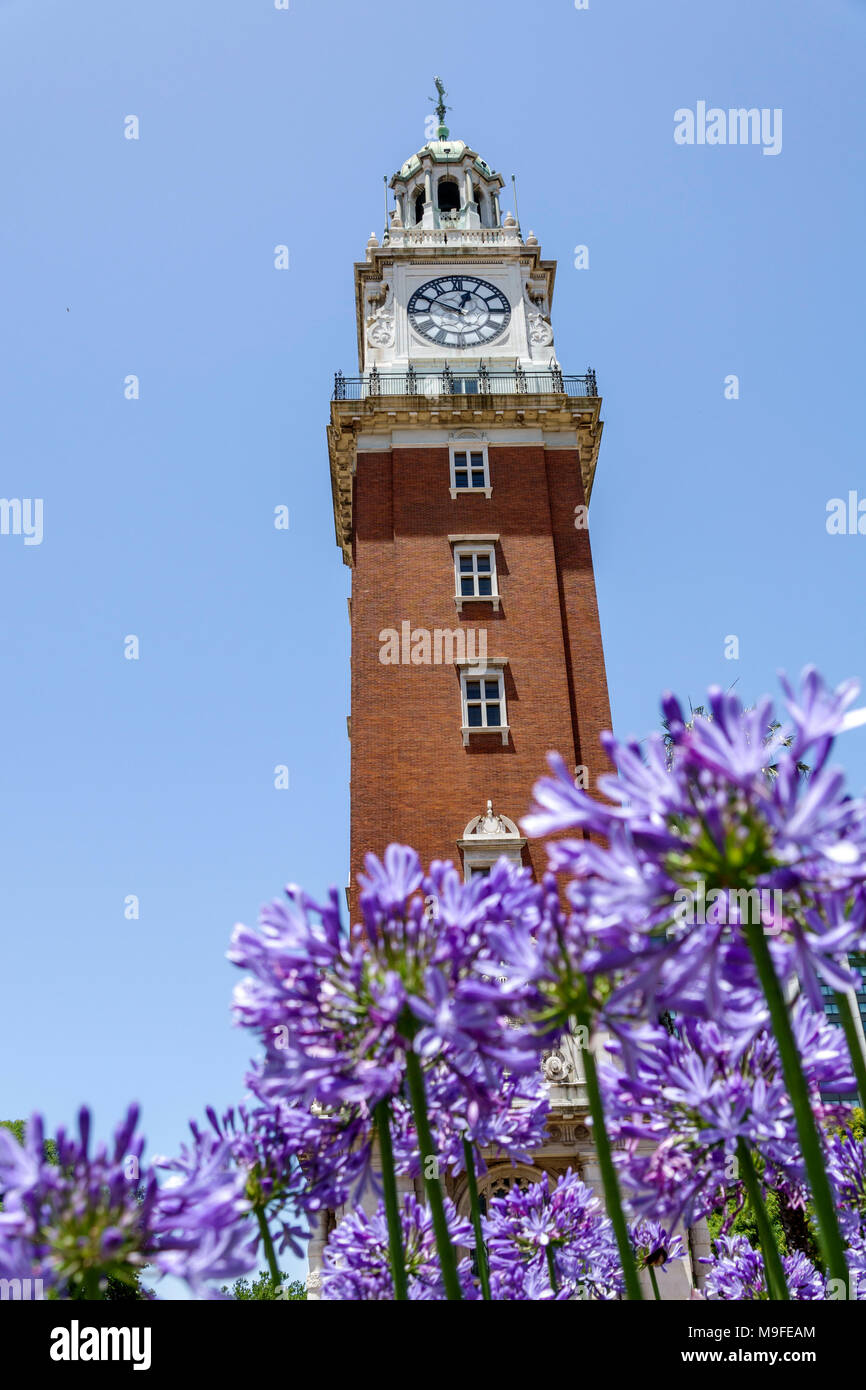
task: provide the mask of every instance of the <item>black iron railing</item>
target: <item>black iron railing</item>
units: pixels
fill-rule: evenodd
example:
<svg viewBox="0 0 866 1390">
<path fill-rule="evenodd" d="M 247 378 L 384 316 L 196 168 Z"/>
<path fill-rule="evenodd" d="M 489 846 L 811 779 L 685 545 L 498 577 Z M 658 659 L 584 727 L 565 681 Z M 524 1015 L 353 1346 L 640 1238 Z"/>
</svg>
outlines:
<svg viewBox="0 0 866 1390">
<path fill-rule="evenodd" d="M 381 396 L 413 397 L 472 396 L 526 394 L 559 394 L 571 397 L 596 397 L 598 393 L 595 372 L 590 368 L 584 375 L 564 375 L 557 366 L 541 372 L 526 372 L 519 365 L 508 371 L 490 371 L 484 365 L 474 371 L 455 371 L 448 367 L 436 372 L 415 369 L 411 365 L 405 373 L 380 373 L 375 367 L 364 377 L 345 377 L 342 372 L 335 373 L 334 400 L 355 400 Z"/>
</svg>

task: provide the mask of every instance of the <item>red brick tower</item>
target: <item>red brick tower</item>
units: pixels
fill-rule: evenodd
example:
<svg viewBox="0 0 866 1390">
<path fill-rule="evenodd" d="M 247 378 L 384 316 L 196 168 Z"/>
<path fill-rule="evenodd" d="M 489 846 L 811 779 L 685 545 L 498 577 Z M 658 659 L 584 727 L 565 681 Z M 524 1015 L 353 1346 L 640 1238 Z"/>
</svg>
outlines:
<svg viewBox="0 0 866 1390">
<path fill-rule="evenodd" d="M 382 244 L 372 235 L 355 277 L 360 377 L 336 379 L 328 433 L 337 540 L 353 572 L 351 610 L 351 881 L 354 919 L 355 879 L 368 849 L 380 854 L 391 840 L 413 845 L 424 859 L 452 858 L 469 874 L 485 871 L 502 853 L 542 870 L 543 849 L 525 843 L 516 827 L 551 748 L 594 778 L 599 767 L 598 736 L 610 718 L 586 514 L 602 429 L 595 374 L 567 375 L 557 359 L 550 315 L 556 266 L 498 205 L 503 179 L 442 125 L 437 138 L 408 160 L 390 182 L 396 206 Z"/>
</svg>

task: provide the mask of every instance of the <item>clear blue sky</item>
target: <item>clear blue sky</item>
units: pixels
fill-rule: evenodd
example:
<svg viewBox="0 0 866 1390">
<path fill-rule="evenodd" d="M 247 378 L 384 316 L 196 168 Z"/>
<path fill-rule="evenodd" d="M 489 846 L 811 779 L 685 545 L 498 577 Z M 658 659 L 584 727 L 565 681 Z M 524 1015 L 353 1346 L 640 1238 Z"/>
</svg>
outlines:
<svg viewBox="0 0 866 1390">
<path fill-rule="evenodd" d="M 334 542 L 325 431 L 333 370 L 355 371 L 352 264 L 382 221 L 382 178 L 422 144 L 436 72 L 449 88 L 451 130 L 518 185 L 522 223 L 560 263 L 553 311 L 565 370 L 597 369 L 606 424 L 590 518 L 615 729 L 642 734 L 656 724 L 658 692 L 669 686 L 697 700 L 708 683 L 734 681 L 748 701 L 775 684 L 775 670 L 816 662 L 834 680 L 865 672 L 863 607 L 866 536 L 827 536 L 826 500 L 866 486 L 863 450 L 866 6 L 849 0 L 733 0 L 711 7 L 688 0 L 515 3 L 293 0 L 287 14 L 267 0 L 151 0 L 146 4 L 1 1 L 2 161 L 0 391 L 3 496 L 44 498 L 44 543 L 1 535 L 3 1067 L 0 1113 L 15 1118 L 41 1106 L 55 1125 L 88 1099 L 104 1132 L 136 1097 L 154 1149 L 173 1149 L 191 1115 L 238 1098 L 249 1045 L 227 1025 L 232 973 L 223 956 L 230 929 L 293 878 L 318 891 L 347 877 L 348 576 Z M 783 108 L 783 152 L 774 158 L 753 147 L 677 147 L 672 113 L 697 104 Z M 866 730 L 843 747 L 854 786 L 866 783 Z M 283 502 L 292 512 L 288 534 L 272 528 L 273 508 Z M 291 271 L 273 269 L 275 244 L 290 246 Z M 740 376 L 740 400 L 724 400 L 724 376 Z M 140 637 L 140 661 L 124 660 L 125 635 Z M 575 245 L 590 247 L 590 270 L 573 269 Z M 723 659 L 726 635 L 740 637 L 740 661 Z M 273 789 L 277 763 L 290 767 L 290 790 Z M 127 374 L 140 376 L 140 400 L 123 399 Z M 140 920 L 124 920 L 126 895 L 140 897 Z M 140 140 L 123 138 L 127 115 L 140 117 Z"/>
</svg>

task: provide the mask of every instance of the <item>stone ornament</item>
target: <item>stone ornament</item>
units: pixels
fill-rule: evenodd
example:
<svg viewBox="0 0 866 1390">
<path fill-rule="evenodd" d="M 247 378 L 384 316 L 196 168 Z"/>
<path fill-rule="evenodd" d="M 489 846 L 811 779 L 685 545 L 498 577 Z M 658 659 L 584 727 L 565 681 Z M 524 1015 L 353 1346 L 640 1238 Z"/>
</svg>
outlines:
<svg viewBox="0 0 866 1390">
<path fill-rule="evenodd" d="M 386 282 L 380 295 L 370 295 L 367 306 L 374 311 L 366 319 L 366 337 L 368 345 L 372 347 L 393 347 L 395 340 L 395 318 L 391 285 Z"/>
<path fill-rule="evenodd" d="M 541 313 L 532 312 L 528 315 L 529 323 L 529 338 L 532 345 L 547 346 L 553 344 L 553 330 L 550 323 Z"/>
<path fill-rule="evenodd" d="M 560 1049 L 547 1049 L 542 1053 L 541 1066 L 542 1072 L 546 1080 L 554 1084 L 562 1084 L 567 1082 L 571 1076 L 573 1069 L 571 1063 Z"/>
<path fill-rule="evenodd" d="M 524 296 L 527 306 L 528 335 L 531 343 L 537 346 L 550 346 L 553 342 L 553 331 L 547 310 L 546 296 L 543 291 L 534 291 L 532 285 L 527 282 L 524 286 Z"/>
</svg>

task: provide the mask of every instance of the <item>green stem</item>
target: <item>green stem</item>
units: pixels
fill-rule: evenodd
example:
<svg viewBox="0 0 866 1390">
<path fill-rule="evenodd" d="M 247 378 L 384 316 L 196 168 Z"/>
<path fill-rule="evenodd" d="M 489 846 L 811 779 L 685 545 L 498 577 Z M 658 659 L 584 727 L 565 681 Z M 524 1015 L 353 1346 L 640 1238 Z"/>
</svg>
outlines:
<svg viewBox="0 0 866 1390">
<path fill-rule="evenodd" d="M 620 1195 L 619 1186 L 605 1123 L 604 1113 L 595 1061 L 590 1044 L 583 1051 L 586 1082 L 593 1127 L 593 1133 L 602 1179 L 606 1209 L 614 1230 L 624 1277 L 626 1298 L 633 1301 L 642 1301 L 643 1297 Z M 586 1029 L 586 1036 L 591 1037 L 589 1012 L 585 1009 L 578 1013 L 578 1023 Z"/>
<path fill-rule="evenodd" d="M 476 1262 L 484 1301 L 490 1301 L 491 1297 L 486 1249 L 483 1238 L 480 1207 L 473 1148 L 471 1141 L 464 1137 L 463 1148 L 470 1202 L 471 1219 L 476 1241 Z"/>
<path fill-rule="evenodd" d="M 737 1143 L 737 1156 L 750 1204 L 756 1223 L 765 1266 L 767 1290 L 771 1299 L 779 1301 L 789 1301 L 789 1293 L 781 1259 L 763 1200 L 760 1183 L 751 1152 L 741 1136 Z"/>
<path fill-rule="evenodd" d="M 462 1296 L 457 1269 L 456 1255 L 450 1239 L 438 1171 L 438 1163 L 430 1128 L 422 1070 L 417 1054 L 411 1050 L 406 1053 L 407 1080 L 418 1138 L 422 1170 L 436 1241 L 446 1298 L 450 1301 L 462 1301 Z M 435 1169 L 435 1176 L 428 1174 L 431 1159 Z"/>
<path fill-rule="evenodd" d="M 554 1252 L 552 1247 L 549 1244 L 546 1249 L 547 1264 L 548 1268 L 550 1285 L 551 1289 L 554 1294 L 558 1294 L 559 1288 L 556 1274 Z"/>
<path fill-rule="evenodd" d="M 780 1056 L 784 1078 L 794 1111 L 800 1145 L 810 1185 L 818 1223 L 819 1242 L 829 1277 L 847 1281 L 848 1271 L 831 1189 L 825 1171 L 821 1142 L 781 986 L 773 965 L 762 923 L 745 923 L 743 927 L 767 1002 Z"/>
<path fill-rule="evenodd" d="M 281 1277 L 277 1261 L 273 1242 L 263 1207 L 258 1205 L 255 1209 L 264 1249 L 274 1290 L 278 1289 L 281 1283 Z"/>
<path fill-rule="evenodd" d="M 651 1266 L 647 1266 L 655 1301 L 661 1301 L 661 1297 L 654 1267 L 650 1265 Z"/>
<path fill-rule="evenodd" d="M 88 1301 L 98 1301 L 102 1300 L 102 1295 L 100 1291 L 100 1275 L 98 1270 L 90 1270 L 86 1272 L 84 1278 L 84 1298 Z"/>
<path fill-rule="evenodd" d="M 866 1106 L 866 1060 L 864 1056 L 859 1013 L 855 1013 L 856 1006 L 852 1000 L 850 994 L 834 990 L 834 998 L 837 1005 L 858 1087 L 858 1098 L 860 1106 Z"/>
<path fill-rule="evenodd" d="M 402 1229 L 398 1200 L 395 1170 L 390 1130 L 390 1105 L 388 1100 L 382 1100 L 375 1106 L 375 1118 L 381 1158 L 384 1200 L 388 1230 L 390 1260 L 395 1296 L 395 1301 L 408 1301 L 408 1287 L 403 1246 Z"/>
</svg>

